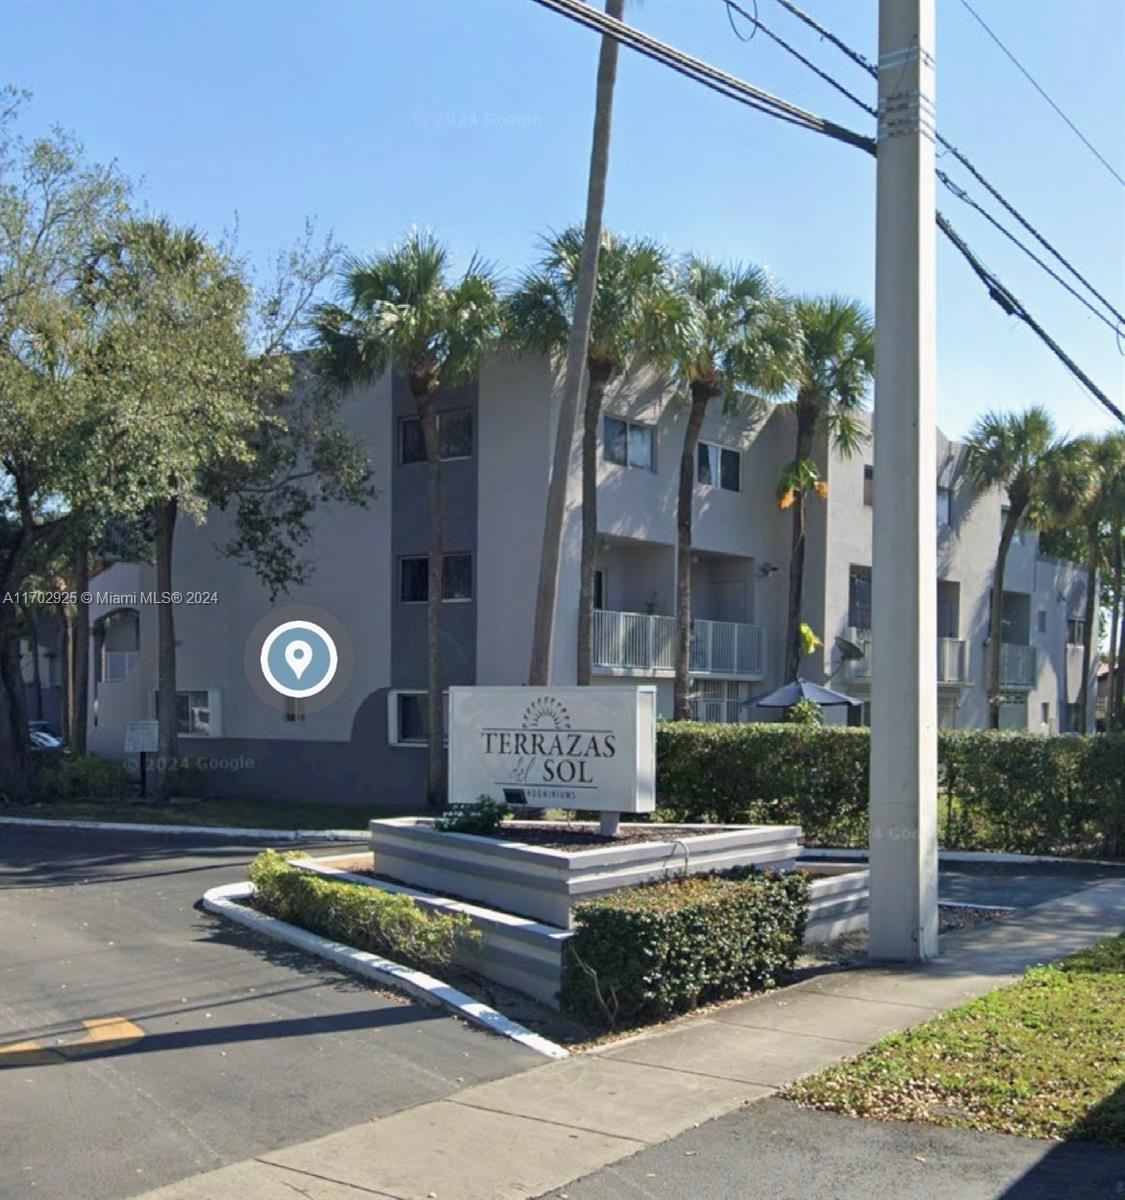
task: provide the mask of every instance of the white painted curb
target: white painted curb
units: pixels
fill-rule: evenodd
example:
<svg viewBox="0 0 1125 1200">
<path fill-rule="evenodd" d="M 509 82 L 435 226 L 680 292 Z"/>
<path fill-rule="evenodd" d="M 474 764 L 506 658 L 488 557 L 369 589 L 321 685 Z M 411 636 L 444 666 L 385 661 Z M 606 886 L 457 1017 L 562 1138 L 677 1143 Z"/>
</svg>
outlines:
<svg viewBox="0 0 1125 1200">
<path fill-rule="evenodd" d="M 939 860 L 945 862 L 978 862 L 1015 865 L 1041 863 L 1051 863 L 1125 868 L 1125 861 L 1091 859 L 1063 856 L 1037 855 L 986 851 L 939 851 Z M 870 851 L 863 849 L 802 847 L 798 858 L 860 859 L 867 860 Z"/>
<path fill-rule="evenodd" d="M 292 841 L 306 841 L 310 840 L 352 842 L 367 842 L 370 833 L 366 830 L 286 830 L 213 826 L 168 825 L 153 823 L 109 822 L 13 817 L 0 817 L 0 824 L 30 827 L 186 835 L 241 840 Z"/>
<path fill-rule="evenodd" d="M 360 975 L 382 985 L 405 991 L 425 1001 L 446 1007 L 465 1019 L 496 1034 L 517 1042 L 548 1058 L 561 1059 L 570 1057 L 567 1050 L 504 1016 L 497 1011 L 433 977 L 378 956 L 319 936 L 264 914 L 237 902 L 253 895 L 255 886 L 247 881 L 210 888 L 202 898 L 203 907 L 210 912 L 236 922 L 266 936 L 280 940 L 329 961 L 351 973 Z"/>
</svg>

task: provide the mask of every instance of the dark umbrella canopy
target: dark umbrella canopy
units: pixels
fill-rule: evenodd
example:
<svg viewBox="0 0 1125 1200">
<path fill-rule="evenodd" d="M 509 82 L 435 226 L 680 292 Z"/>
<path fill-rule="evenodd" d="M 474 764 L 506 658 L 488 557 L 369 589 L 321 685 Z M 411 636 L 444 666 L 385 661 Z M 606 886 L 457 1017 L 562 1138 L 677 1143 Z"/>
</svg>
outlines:
<svg viewBox="0 0 1125 1200">
<path fill-rule="evenodd" d="M 750 699 L 744 702 L 746 706 L 758 706 L 768 708 L 787 709 L 802 700 L 808 700 L 823 707 L 844 706 L 859 707 L 862 702 L 844 694 L 809 682 L 802 679 L 798 679 L 770 692 Z"/>
</svg>

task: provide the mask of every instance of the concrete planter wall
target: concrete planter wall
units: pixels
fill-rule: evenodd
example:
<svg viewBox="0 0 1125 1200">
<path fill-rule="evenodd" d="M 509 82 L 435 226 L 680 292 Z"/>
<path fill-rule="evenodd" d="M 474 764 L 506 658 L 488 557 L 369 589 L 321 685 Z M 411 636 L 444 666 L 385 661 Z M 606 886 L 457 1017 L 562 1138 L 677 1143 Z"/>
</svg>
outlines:
<svg viewBox="0 0 1125 1200">
<path fill-rule="evenodd" d="M 695 874 L 750 864 L 779 870 L 792 869 L 799 852 L 799 826 L 746 826 L 716 829 L 710 825 L 667 827 L 711 830 L 683 840 L 670 833 L 668 841 L 637 842 L 602 848 L 563 851 L 518 843 L 520 823 L 504 825 L 509 841 L 435 830 L 431 819 L 406 817 L 371 821 L 370 828 L 375 871 L 398 882 L 498 908 L 562 928 L 571 928 L 574 904 L 625 887 L 686 873 Z"/>
<path fill-rule="evenodd" d="M 810 907 L 804 940 L 806 944 L 828 941 L 854 931 L 868 928 L 869 874 L 868 868 L 851 864 L 837 864 L 800 862 L 800 869 L 810 876 Z"/>
</svg>

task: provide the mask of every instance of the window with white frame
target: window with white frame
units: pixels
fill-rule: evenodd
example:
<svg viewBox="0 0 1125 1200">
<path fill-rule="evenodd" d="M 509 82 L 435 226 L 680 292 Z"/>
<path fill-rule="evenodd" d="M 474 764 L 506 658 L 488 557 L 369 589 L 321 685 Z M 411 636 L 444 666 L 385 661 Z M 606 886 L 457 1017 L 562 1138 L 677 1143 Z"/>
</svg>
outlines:
<svg viewBox="0 0 1125 1200">
<path fill-rule="evenodd" d="M 938 486 L 936 496 L 937 525 L 945 528 L 951 524 L 951 491 L 949 487 Z"/>
<path fill-rule="evenodd" d="M 177 733 L 186 736 L 215 737 L 220 736 L 219 707 L 219 695 L 215 689 L 176 691 L 176 713 Z M 157 691 L 154 702 L 154 715 L 159 721 L 159 694 Z"/>
<path fill-rule="evenodd" d="M 939 697 L 937 715 L 939 728 L 949 729 L 956 728 L 958 707 L 958 701 L 951 697 Z"/>
<path fill-rule="evenodd" d="M 1075 646 L 1084 646 L 1085 642 L 1086 624 L 1084 618 L 1067 618 L 1067 644 Z"/>
<path fill-rule="evenodd" d="M 445 461 L 471 457 L 473 450 L 473 412 L 468 409 L 443 411 L 437 414 L 438 437 L 441 460 Z M 399 438 L 400 462 L 405 465 L 427 462 L 427 458 L 422 421 L 417 417 L 405 417 L 399 421 Z"/>
<path fill-rule="evenodd" d="M 697 446 L 697 480 L 699 484 L 736 492 L 741 489 L 741 451 L 702 441 Z"/>
<path fill-rule="evenodd" d="M 689 703 L 693 719 L 705 722 L 732 723 L 742 723 L 751 721 L 750 707 L 746 702 L 751 696 L 751 685 L 746 683 L 706 679 L 693 679 L 691 686 L 692 696 Z"/>
<path fill-rule="evenodd" d="M 606 415 L 603 425 L 603 457 L 607 463 L 651 471 L 655 470 L 655 427 Z"/>
<path fill-rule="evenodd" d="M 1005 700 L 1000 704 L 999 713 L 999 729 L 1004 730 L 1026 731 L 1028 727 L 1028 704 L 1026 698 Z"/>
<path fill-rule="evenodd" d="M 427 692 L 423 690 L 392 690 L 388 695 L 388 743 L 394 746 L 426 746 L 428 738 Z M 445 742 L 448 742 L 449 714 L 449 693 L 443 692 Z"/>
<path fill-rule="evenodd" d="M 442 601 L 463 601 L 472 599 L 472 563 L 470 554 L 445 554 L 442 560 Z M 400 600 L 404 603 L 425 603 L 428 599 L 428 558 L 424 556 L 408 556 L 400 559 Z"/>
</svg>

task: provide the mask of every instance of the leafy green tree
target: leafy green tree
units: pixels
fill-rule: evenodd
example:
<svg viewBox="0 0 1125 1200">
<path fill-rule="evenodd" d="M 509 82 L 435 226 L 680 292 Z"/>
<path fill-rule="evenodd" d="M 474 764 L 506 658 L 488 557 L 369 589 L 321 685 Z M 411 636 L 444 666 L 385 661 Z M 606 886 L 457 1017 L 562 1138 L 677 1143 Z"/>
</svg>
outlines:
<svg viewBox="0 0 1125 1200">
<path fill-rule="evenodd" d="M 776 290 L 766 273 L 755 266 L 722 266 L 693 256 L 687 260 L 678 276 L 672 370 L 689 407 L 680 460 L 677 506 L 677 640 L 674 691 L 674 719 L 690 719 L 690 662 L 692 627 L 692 532 L 697 446 L 709 402 L 720 398 L 726 407 L 741 409 L 750 424 L 761 418 L 765 398 L 781 396 L 796 380 L 800 349 L 800 328 L 791 304 Z"/>
<path fill-rule="evenodd" d="M 794 307 L 801 329 L 801 352 L 796 394 L 793 404 L 796 427 L 795 457 L 782 469 L 777 491 L 778 507 L 792 509 L 792 529 L 785 659 L 785 679 L 796 679 L 799 667 L 806 536 L 806 495 L 812 490 L 823 500 L 827 498 L 827 484 L 813 457 L 814 438 L 822 431 L 828 435 L 837 454 L 850 458 L 868 437 L 866 427 L 859 419 L 874 367 L 874 327 L 868 312 L 858 303 L 838 296 L 797 300 Z"/>
<path fill-rule="evenodd" d="M 75 280 L 89 242 L 126 204 L 129 186 L 115 168 L 88 164 L 76 139 L 57 129 L 48 136 L 30 142 L 17 135 L 14 127 L 25 97 L 8 88 L 0 93 L 0 791 L 16 799 L 27 795 L 32 777 L 19 647 L 23 620 L 20 593 L 54 561 L 73 530 L 76 511 L 104 512 L 110 480 L 98 440 L 96 416 L 76 365 L 85 354 L 87 329 L 74 303 Z"/>
<path fill-rule="evenodd" d="M 597 282 L 587 349 L 582 449 L 582 524 L 577 661 L 577 682 L 589 685 L 592 670 L 594 581 L 597 544 L 597 452 L 604 396 L 610 383 L 624 372 L 663 362 L 669 353 L 671 329 L 664 319 L 672 289 L 671 263 L 665 249 L 648 238 L 625 238 L 603 230 L 598 260 Z M 539 265 L 526 275 L 506 304 L 506 327 L 515 344 L 554 354 L 563 353 L 569 343 L 579 282 L 583 235 L 577 226 L 551 238 Z"/>
<path fill-rule="evenodd" d="M 1003 696 L 1000 679 L 1004 575 L 1008 553 L 1018 528 L 1025 522 L 1040 528 L 1057 523 L 1061 512 L 1070 505 L 1063 493 L 1073 491 L 1073 474 L 1065 468 L 1074 461 L 1071 446 L 1057 436 L 1050 414 L 1037 405 L 1021 413 L 989 412 L 976 421 L 967 441 L 966 463 L 969 477 L 979 492 L 999 488 L 1006 492 L 1009 507 L 1002 527 L 994 569 L 990 602 L 990 632 L 987 650 L 986 669 L 990 728 L 999 728 Z"/>
<path fill-rule="evenodd" d="M 574 303 L 566 357 L 563 395 L 560 407 L 546 506 L 529 669 L 529 684 L 542 686 L 550 682 L 551 658 L 563 527 L 575 429 L 593 317 L 610 144 L 612 113 L 619 43 L 611 37 L 603 35 L 598 62 L 594 124 L 587 184 L 587 201 L 582 244 L 576 278 Z M 606 0 L 605 12 L 611 17 L 621 21 L 625 0 Z"/>
<path fill-rule="evenodd" d="M 342 277 L 342 304 L 321 305 L 315 320 L 330 376 L 342 384 L 369 380 L 392 368 L 404 373 L 421 422 L 428 470 L 427 720 L 428 759 L 427 795 L 430 806 L 441 807 L 445 797 L 443 686 L 440 637 L 443 566 L 443 486 L 436 397 L 439 390 L 468 380 L 476 376 L 482 354 L 499 336 L 500 304 L 492 272 L 475 257 L 459 279 L 450 279 L 447 249 L 430 234 L 414 231 L 399 245 L 367 258 L 351 259 Z"/>
</svg>

